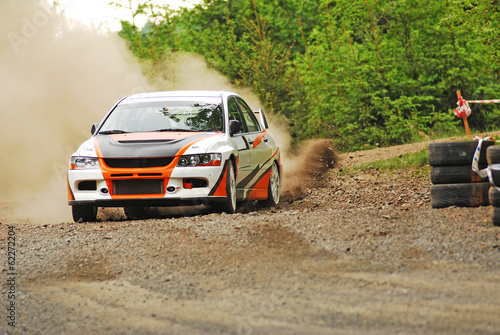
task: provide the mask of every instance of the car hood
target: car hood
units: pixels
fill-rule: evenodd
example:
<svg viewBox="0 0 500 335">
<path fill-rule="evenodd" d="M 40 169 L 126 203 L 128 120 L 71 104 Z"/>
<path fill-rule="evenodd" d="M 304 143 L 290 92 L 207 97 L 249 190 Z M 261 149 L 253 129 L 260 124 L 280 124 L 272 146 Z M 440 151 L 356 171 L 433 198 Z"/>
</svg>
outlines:
<svg viewBox="0 0 500 335">
<path fill-rule="evenodd" d="M 155 157 L 171 157 L 182 153 L 193 144 L 203 139 L 215 136 L 221 135 L 220 133 L 190 132 L 153 132 L 149 133 L 132 133 L 105 135 L 99 134 L 94 137 L 95 144 L 99 157 L 106 158 L 132 158 Z"/>
</svg>

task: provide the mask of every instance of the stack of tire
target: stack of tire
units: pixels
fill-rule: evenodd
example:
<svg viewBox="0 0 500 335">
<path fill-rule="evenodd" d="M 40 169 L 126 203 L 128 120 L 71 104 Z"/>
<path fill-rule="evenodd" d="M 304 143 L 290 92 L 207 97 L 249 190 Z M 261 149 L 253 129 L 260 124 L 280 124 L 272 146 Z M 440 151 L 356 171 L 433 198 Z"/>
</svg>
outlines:
<svg viewBox="0 0 500 335">
<path fill-rule="evenodd" d="M 463 142 L 438 142 L 429 144 L 429 163 L 431 167 L 431 206 L 434 208 L 441 208 L 454 206 L 459 207 L 473 207 L 486 206 L 490 204 L 489 195 L 490 184 L 487 177 L 481 178 L 477 173 L 472 170 L 472 163 L 475 152 L 477 148 L 478 141 L 465 141 Z M 488 148 L 495 145 L 495 141 L 482 141 L 482 144 L 478 163 L 480 169 L 485 169 L 488 165 L 486 157 Z M 499 172 L 499 185 L 500 183 L 500 170 Z M 497 159 L 500 161 L 500 154 Z M 499 220 L 500 222 L 500 209 L 499 212 Z"/>
<path fill-rule="evenodd" d="M 500 226 L 500 146 L 493 147 L 489 147 L 487 151 L 487 159 L 488 165 L 490 172 L 491 178 L 490 182 L 491 184 L 489 191 L 489 201 L 491 206 L 493 206 L 492 213 L 492 221 L 495 226 Z"/>
</svg>

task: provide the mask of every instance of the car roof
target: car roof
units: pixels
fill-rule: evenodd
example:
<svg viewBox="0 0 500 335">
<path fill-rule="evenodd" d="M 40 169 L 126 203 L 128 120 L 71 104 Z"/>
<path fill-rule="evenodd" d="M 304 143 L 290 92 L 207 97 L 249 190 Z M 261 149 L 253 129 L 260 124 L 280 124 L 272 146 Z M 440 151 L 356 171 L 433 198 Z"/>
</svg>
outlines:
<svg viewBox="0 0 500 335">
<path fill-rule="evenodd" d="M 133 100 L 137 101 L 138 100 L 157 99 L 168 98 L 205 98 L 221 98 L 226 97 L 232 95 L 237 95 L 236 93 L 225 91 L 217 91 L 195 90 L 180 90 L 178 91 L 165 91 L 157 92 L 141 93 L 132 95 L 125 98 L 121 101 Z"/>
</svg>

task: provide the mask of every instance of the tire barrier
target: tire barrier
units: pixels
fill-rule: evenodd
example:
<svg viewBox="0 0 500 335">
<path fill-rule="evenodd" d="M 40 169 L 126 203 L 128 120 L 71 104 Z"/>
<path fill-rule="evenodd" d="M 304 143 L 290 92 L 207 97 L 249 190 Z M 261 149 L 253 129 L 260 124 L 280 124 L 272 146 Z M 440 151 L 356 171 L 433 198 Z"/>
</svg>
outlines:
<svg viewBox="0 0 500 335">
<path fill-rule="evenodd" d="M 500 226 L 500 146 L 496 147 L 491 147 L 487 149 L 487 157 L 488 167 L 486 171 L 489 178 L 489 181 L 491 186 L 489 192 L 489 200 L 492 207 L 492 223 L 496 226 Z"/>
<path fill-rule="evenodd" d="M 490 186 L 490 188 L 488 194 L 489 201 L 491 206 L 496 207 L 500 207 L 500 190 L 497 188 L 493 186 Z"/>
<path fill-rule="evenodd" d="M 433 208 L 441 208 L 454 206 L 461 207 L 476 207 L 489 205 L 489 201 L 488 194 L 490 186 L 489 182 L 481 182 L 479 183 L 446 184 L 444 184 L 431 186 L 431 204 Z"/>
<path fill-rule="evenodd" d="M 480 177 L 477 173 L 473 171 L 470 165 L 461 165 L 457 166 L 433 166 L 431 169 L 431 180 L 432 184 L 446 184 L 467 183 L 484 182 L 488 182 L 488 177 Z M 479 168 L 483 169 L 487 167 L 487 165 L 483 165 Z"/>
<path fill-rule="evenodd" d="M 499 226 L 500 228 L 500 208 L 498 207 L 492 207 L 492 222 L 494 226 Z"/>
<path fill-rule="evenodd" d="M 485 141 L 480 139 L 477 145 L 477 149 L 472 162 L 472 169 L 479 177 L 482 181 L 487 176 L 491 185 L 488 194 L 488 201 L 492 206 L 492 221 L 495 226 L 500 226 L 500 146 L 498 147 L 492 146 L 488 144 L 484 147 L 480 146 L 492 141 Z M 468 103 L 500 103 L 500 99 L 478 100 L 473 100 L 467 101 L 461 96 L 461 92 L 457 91 L 458 102 L 457 103 L 458 107 L 454 111 L 455 115 L 463 119 L 467 135 L 470 135 L 469 127 L 467 121 L 467 117 L 472 113 Z M 481 165 L 485 163 L 480 160 L 484 158 L 483 149 L 486 149 L 487 165 L 488 163 L 487 169 L 482 169 Z M 429 161 L 432 167 L 431 158 L 431 150 L 429 145 Z M 438 178 L 438 180 L 444 179 L 446 178 Z M 431 180 L 432 178 L 432 170 L 431 172 Z M 432 196 L 432 188 L 431 190 L 431 198 Z"/>
<path fill-rule="evenodd" d="M 429 143 L 429 163 L 431 167 L 431 206 L 434 208 L 441 208 L 454 206 L 461 207 L 476 207 L 489 205 L 489 198 L 488 194 L 490 186 L 486 173 L 479 174 L 478 170 L 487 168 L 487 149 L 495 145 L 495 142 L 490 140 L 483 140 L 479 141 Z M 473 162 L 475 162 L 475 171 L 473 168 Z"/>
<path fill-rule="evenodd" d="M 432 166 L 449 166 L 466 165 L 471 166 L 478 143 L 478 141 L 467 141 L 463 142 L 447 142 L 429 143 L 429 164 Z M 485 140 L 482 143 L 480 154 L 479 165 L 483 165 L 487 164 L 486 154 L 487 156 L 487 148 L 496 145 L 494 141 Z"/>
<path fill-rule="evenodd" d="M 487 149 L 486 153 L 487 161 L 488 165 L 500 164 L 500 146 L 494 146 L 489 149 L 490 150 Z"/>
</svg>

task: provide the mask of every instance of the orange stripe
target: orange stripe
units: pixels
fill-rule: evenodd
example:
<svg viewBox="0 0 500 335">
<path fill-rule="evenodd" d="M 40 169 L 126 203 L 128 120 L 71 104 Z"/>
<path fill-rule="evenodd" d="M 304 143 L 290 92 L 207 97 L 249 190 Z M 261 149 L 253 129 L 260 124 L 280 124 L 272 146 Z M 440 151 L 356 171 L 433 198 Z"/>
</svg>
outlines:
<svg viewBox="0 0 500 335">
<path fill-rule="evenodd" d="M 271 160 L 278 154 L 279 150 L 279 149 L 278 147 L 276 151 L 271 158 L 268 160 Z M 280 162 L 280 157 L 279 160 Z M 280 164 L 281 166 L 281 163 Z"/>
<path fill-rule="evenodd" d="M 203 132 L 139 132 L 135 133 L 113 134 L 108 135 L 118 142 L 148 140 L 176 140 L 183 139 L 190 136 L 202 133 Z"/>
<path fill-rule="evenodd" d="M 264 200 L 268 198 L 268 186 L 270 181 L 271 171 L 271 170 L 261 177 L 261 178 L 254 186 L 248 196 L 248 200 Z"/>
<path fill-rule="evenodd" d="M 268 188 L 270 180 L 271 172 L 273 170 L 269 170 L 266 174 L 262 176 L 260 180 L 255 184 L 248 196 L 248 200 L 264 200 L 268 198 Z M 272 160 L 279 152 L 279 148 L 278 147 L 274 155 L 270 158 L 271 162 Z M 281 157 L 278 158 L 280 167 L 281 167 L 281 162 L 280 161 Z M 280 175 L 281 173 L 281 168 L 280 169 Z"/>
<path fill-rule="evenodd" d="M 266 134 L 266 133 L 263 132 L 259 134 L 255 139 L 253 143 L 253 148 L 255 148 L 259 145 L 261 144 L 263 139 Z"/>
<path fill-rule="evenodd" d="M 68 196 L 68 200 L 75 200 L 73 193 L 71 190 L 69 183 L 69 177 L 67 177 L 67 182 Z"/>
<path fill-rule="evenodd" d="M 227 167 L 228 165 L 226 164 L 224 169 L 223 170 L 223 176 L 219 185 L 213 195 L 216 196 L 226 197 L 227 195 L 226 182 L 227 184 Z"/>
<path fill-rule="evenodd" d="M 239 161 L 239 155 L 236 159 L 236 164 L 235 171 L 236 169 L 235 177 L 237 181 L 238 175 L 239 167 L 238 169 Z"/>
</svg>

